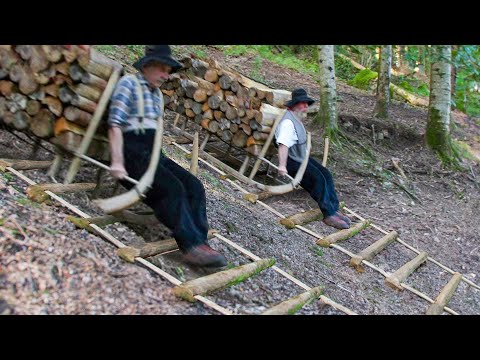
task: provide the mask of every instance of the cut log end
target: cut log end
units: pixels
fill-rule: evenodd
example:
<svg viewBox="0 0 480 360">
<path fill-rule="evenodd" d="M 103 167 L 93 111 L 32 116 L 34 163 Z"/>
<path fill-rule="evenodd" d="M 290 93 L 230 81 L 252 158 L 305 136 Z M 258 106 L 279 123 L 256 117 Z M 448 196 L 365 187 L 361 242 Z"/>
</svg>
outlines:
<svg viewBox="0 0 480 360">
<path fill-rule="evenodd" d="M 117 255 L 122 259 L 130 263 L 134 263 L 136 258 L 140 256 L 140 250 L 132 247 L 128 247 L 121 248 L 117 250 Z"/>
<path fill-rule="evenodd" d="M 397 279 L 388 277 L 386 278 L 385 279 L 385 284 L 391 288 L 398 291 L 403 291 L 404 289 L 401 285 L 401 284 Z"/>
<path fill-rule="evenodd" d="M 248 193 L 243 196 L 244 199 L 254 204 L 256 203 L 258 199 L 258 195 L 252 193 Z"/>
<path fill-rule="evenodd" d="M 295 222 L 290 219 L 286 218 L 280 220 L 280 224 L 284 225 L 287 229 L 294 229 L 295 227 Z"/>
<path fill-rule="evenodd" d="M 330 247 L 331 243 L 324 239 L 318 239 L 316 242 L 316 244 L 322 247 Z"/>
</svg>

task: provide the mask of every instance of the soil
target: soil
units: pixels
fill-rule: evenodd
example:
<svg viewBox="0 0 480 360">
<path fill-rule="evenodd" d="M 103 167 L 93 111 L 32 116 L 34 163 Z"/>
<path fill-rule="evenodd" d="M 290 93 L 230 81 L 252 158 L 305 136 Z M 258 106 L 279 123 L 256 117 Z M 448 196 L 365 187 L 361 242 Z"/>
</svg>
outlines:
<svg viewBox="0 0 480 360">
<path fill-rule="evenodd" d="M 424 145 L 424 134 L 427 115 L 426 110 L 393 101 L 389 122 L 372 118 L 375 96 L 338 82 L 338 106 L 340 127 L 348 140 L 330 147 L 328 166 L 334 177 L 338 197 L 349 208 L 386 230 L 396 230 L 404 241 L 478 284 L 480 273 L 480 240 L 477 210 L 480 206 L 479 162 L 465 161 L 465 172 L 442 168 L 439 160 Z M 116 256 L 114 246 L 83 230 L 78 230 L 64 218 L 72 213 L 56 203 L 38 205 L 25 199 L 26 183 L 12 175 L 3 172 L 0 177 L 0 313 L 11 314 L 218 314 L 200 303 L 192 304 L 176 299 L 170 292 L 172 285 L 147 269 L 126 263 Z M 313 237 L 299 230 L 288 230 L 279 224 L 279 218 L 259 205 L 243 201 L 242 194 L 205 165 L 201 163 L 199 177 L 207 190 L 207 210 L 210 227 L 262 258 L 275 257 L 277 266 L 310 286 L 325 286 L 324 295 L 360 314 L 424 314 L 429 303 L 408 291 L 398 292 L 385 286 L 383 275 L 368 268 L 361 275 L 348 265 L 349 257 L 334 248 L 318 248 Z M 277 303 L 302 292 L 301 288 L 269 268 L 255 277 L 233 287 L 208 296 L 212 300 L 237 314 L 258 314 Z M 291 90 L 301 86 L 318 101 L 318 84 L 314 78 L 263 60 L 261 75 L 270 87 Z M 452 275 L 428 261 L 407 278 L 406 282 L 434 299 Z M 170 237 L 170 231 L 160 224 L 149 228 L 132 225 L 108 225 L 107 230 L 128 246 Z M 316 208 L 316 204 L 304 190 L 268 199 L 264 202 L 286 216 Z M 161 268 L 183 281 L 212 272 L 187 266 L 178 251 L 149 259 Z M 395 242 L 375 257 L 372 263 L 387 272 L 393 272 L 415 257 L 416 253 Z M 461 314 L 480 314 L 480 292 L 462 281 L 448 306 Z M 0 131 L 0 158 L 31 159 L 31 147 L 7 131 Z M 476 121 L 461 113 L 454 112 L 455 136 L 477 148 L 480 130 Z M 250 57 L 228 57 L 216 48 L 208 47 L 206 53 L 210 56 L 248 76 L 255 61 Z M 360 234 L 339 244 L 353 253 L 357 253 L 384 235 L 370 227 Z M 247 257 L 216 238 L 209 241 L 212 247 L 222 252 L 233 266 L 250 262 Z M 91 202 L 92 193 L 61 196 L 90 215 L 102 215 Z M 323 153 L 322 131 L 314 124 L 313 116 L 308 119 L 307 127 L 313 134 L 314 154 L 320 161 Z M 318 301 L 304 307 L 298 314 L 344 314 Z M 186 168 L 190 166 L 183 152 L 170 144 L 166 149 L 168 155 Z M 87 164 L 78 175 L 75 182 L 95 182 L 96 170 Z M 327 235 L 335 231 L 319 221 L 304 226 L 321 235 Z M 51 181 L 43 171 L 24 171 L 26 175 L 38 183 Z M 105 175 L 106 188 L 97 195 L 104 198 L 112 195 L 113 181 Z M 52 160 L 53 154 L 41 148 L 35 159 Z M 393 167 L 392 158 L 396 159 L 407 177 L 402 177 Z M 64 163 L 57 179 L 62 180 L 69 165 Z M 175 114 L 167 111 L 167 122 L 171 122 Z M 382 140 L 373 136 L 380 132 L 385 135 Z M 188 47 L 178 47 L 177 51 L 188 51 Z M 50 151 L 51 146 L 43 144 Z"/>
</svg>

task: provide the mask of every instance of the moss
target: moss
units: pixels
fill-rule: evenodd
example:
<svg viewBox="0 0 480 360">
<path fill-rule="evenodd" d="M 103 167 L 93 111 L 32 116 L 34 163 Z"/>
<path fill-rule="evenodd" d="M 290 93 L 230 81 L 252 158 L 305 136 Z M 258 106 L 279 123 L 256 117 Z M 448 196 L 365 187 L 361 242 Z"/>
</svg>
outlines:
<svg viewBox="0 0 480 360">
<path fill-rule="evenodd" d="M 32 201 L 27 198 L 21 197 L 22 198 L 17 198 L 16 201 L 19 204 L 25 206 L 29 206 L 37 208 L 40 206 L 38 203 Z"/>
<path fill-rule="evenodd" d="M 32 186 L 34 187 L 29 187 L 27 190 L 27 194 L 30 199 L 30 200 L 34 201 L 38 203 L 42 203 L 48 200 L 49 196 L 45 191 L 38 187 Z"/>
<path fill-rule="evenodd" d="M 428 87 L 425 83 L 423 83 L 417 87 L 417 86 L 412 85 L 412 83 L 411 83 L 406 80 L 404 80 L 398 84 L 398 88 L 399 87 L 405 90 L 414 94 L 422 96 L 427 97 L 430 95 L 430 91 Z"/>
<path fill-rule="evenodd" d="M 357 224 L 353 227 L 349 229 L 341 230 L 326 237 L 322 239 L 317 240 L 316 244 L 322 247 L 329 247 L 331 244 L 351 238 L 370 226 L 370 220 L 366 220 Z"/>
<path fill-rule="evenodd" d="M 371 84 L 370 84 L 372 80 L 376 79 L 378 77 L 378 73 L 369 69 L 364 69 L 359 72 L 352 80 L 348 81 L 348 85 L 350 85 L 361 89 L 368 90 L 370 89 Z"/>
<path fill-rule="evenodd" d="M 6 173 L 2 174 L 3 178 L 8 182 L 10 182 L 14 180 L 15 179 L 14 175 L 13 175 L 10 173 Z M 0 171 L 5 171 L 5 169 L 1 170 Z"/>
<path fill-rule="evenodd" d="M 406 81 L 403 81 L 398 84 L 399 87 L 413 93 L 415 91 L 413 86 L 411 85 L 410 84 L 410 83 Z"/>
<path fill-rule="evenodd" d="M 430 108 L 428 123 L 426 133 L 426 142 L 428 147 L 435 152 L 444 165 L 448 167 L 459 168 L 460 166 L 458 161 L 461 157 L 458 147 L 456 148 L 452 141 L 449 133 L 445 132 L 442 126 L 441 117 L 440 112 L 436 109 Z"/>
<path fill-rule="evenodd" d="M 430 91 L 427 85 L 425 84 L 423 84 L 418 87 L 417 87 L 416 91 L 419 95 L 424 96 L 428 96 L 430 95 Z"/>
<path fill-rule="evenodd" d="M 243 274 L 238 277 L 235 279 L 227 283 L 225 287 L 226 288 L 233 286 L 242 282 L 249 278 L 254 276 L 258 274 L 267 268 L 273 266 L 276 262 L 277 261 L 273 258 L 270 259 L 268 259 L 267 263 L 263 266 L 258 267 L 255 271 L 255 272 L 248 274 Z"/>
<path fill-rule="evenodd" d="M 339 78 L 343 80 L 348 81 L 352 79 L 356 76 L 359 71 L 359 70 L 354 67 L 351 62 L 344 58 L 340 56 L 335 56 L 335 75 Z"/>
</svg>

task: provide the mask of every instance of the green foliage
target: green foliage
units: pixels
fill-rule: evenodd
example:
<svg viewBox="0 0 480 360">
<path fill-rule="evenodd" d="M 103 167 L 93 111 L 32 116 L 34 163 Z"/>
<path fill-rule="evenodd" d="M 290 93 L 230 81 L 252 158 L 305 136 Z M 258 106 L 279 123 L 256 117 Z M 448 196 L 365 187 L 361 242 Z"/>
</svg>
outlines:
<svg viewBox="0 0 480 360">
<path fill-rule="evenodd" d="M 414 94 L 416 94 L 422 96 L 428 97 L 430 93 L 428 86 L 424 83 L 423 83 L 419 86 L 415 86 L 415 83 L 419 81 L 410 81 L 404 80 L 398 84 L 399 87 L 404 89 Z"/>
<path fill-rule="evenodd" d="M 452 100 L 455 106 L 460 110 L 472 116 L 480 116 L 480 94 L 479 90 L 480 86 L 480 46 L 476 45 L 462 45 L 454 48 L 452 52 L 452 64 L 457 68 L 456 90 Z"/>
<path fill-rule="evenodd" d="M 308 47 L 310 54 L 295 54 L 291 47 L 279 46 L 283 53 L 279 53 L 278 49 L 271 45 L 230 45 L 228 46 L 224 46 L 223 51 L 226 55 L 233 56 L 241 56 L 251 54 L 256 54 L 261 58 L 300 72 L 313 75 L 318 74 L 318 56 L 316 53 L 316 46 L 314 51 L 312 51 L 312 46 Z"/>
<path fill-rule="evenodd" d="M 41 206 L 38 203 L 34 202 L 29 199 L 25 197 L 18 197 L 17 199 L 16 197 L 16 202 L 21 205 L 26 206 L 33 207 L 37 208 Z"/>
<path fill-rule="evenodd" d="M 335 73 L 336 77 L 345 81 L 347 81 L 351 80 L 356 76 L 359 71 L 359 70 L 354 67 L 351 62 L 339 56 L 335 56 Z"/>
<path fill-rule="evenodd" d="M 322 248 L 318 246 L 313 246 L 310 248 L 314 254 L 320 257 L 322 257 L 324 254 L 323 248 Z"/>
<path fill-rule="evenodd" d="M 115 54 L 115 47 L 112 45 L 96 45 L 95 48 L 100 52 L 108 56 L 111 56 Z"/>
<path fill-rule="evenodd" d="M 14 175 L 13 175 L 10 173 L 3 173 L 2 175 L 4 179 L 8 182 L 10 182 L 14 180 L 15 179 Z"/>
<path fill-rule="evenodd" d="M 427 85 L 427 84 L 424 83 L 415 89 L 415 91 L 416 93 L 422 96 L 428 96 L 430 95 L 430 91 Z"/>
<path fill-rule="evenodd" d="M 249 51 L 249 46 L 245 45 L 228 45 L 230 46 L 225 46 L 223 50 L 224 54 L 232 56 L 242 56 L 248 53 Z"/>
<path fill-rule="evenodd" d="M 348 81 L 348 84 L 355 87 L 366 90 L 369 90 L 371 85 L 370 82 L 378 77 L 378 73 L 373 71 L 369 69 L 364 69 L 359 72 L 352 80 Z"/>
<path fill-rule="evenodd" d="M 128 49 L 135 55 L 139 57 L 143 56 L 144 55 L 145 47 L 144 45 L 126 45 L 127 49 Z"/>
<path fill-rule="evenodd" d="M 263 62 L 261 57 L 258 54 L 255 58 L 254 63 L 252 69 L 250 73 L 250 77 L 255 80 L 262 83 L 266 82 L 261 72 Z"/>
</svg>

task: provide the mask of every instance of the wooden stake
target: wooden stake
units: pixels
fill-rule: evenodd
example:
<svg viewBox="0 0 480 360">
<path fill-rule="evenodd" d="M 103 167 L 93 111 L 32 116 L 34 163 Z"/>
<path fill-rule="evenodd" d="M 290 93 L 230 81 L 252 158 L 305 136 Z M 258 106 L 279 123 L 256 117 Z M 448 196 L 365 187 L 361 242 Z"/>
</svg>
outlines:
<svg viewBox="0 0 480 360">
<path fill-rule="evenodd" d="M 86 153 L 95 134 L 102 118 L 108 104 L 108 102 L 114 90 L 120 75 L 120 70 L 118 70 L 113 72 L 113 73 L 109 79 L 107 87 L 103 93 L 93 116 L 89 123 L 89 126 L 78 151 L 79 154 L 83 155 Z M 71 183 L 76 175 L 80 167 L 81 161 L 80 157 L 75 157 L 72 162 L 68 171 L 67 175 L 65 179 L 65 184 Z"/>
<path fill-rule="evenodd" d="M 239 173 L 243 175 L 245 172 L 247 168 L 251 158 L 250 155 L 247 154 L 239 170 Z"/>
<path fill-rule="evenodd" d="M 369 246 L 358 254 L 351 258 L 350 263 L 351 266 L 355 267 L 356 270 L 360 272 L 364 272 L 363 266 L 361 265 L 363 260 L 367 260 L 369 261 L 373 259 L 375 255 L 381 251 L 387 246 L 396 240 L 399 234 L 395 231 L 393 231 L 383 237 L 379 240 Z"/>
<path fill-rule="evenodd" d="M 27 194 L 29 199 L 36 202 L 41 203 L 47 200 L 50 196 L 44 191 L 50 191 L 57 194 L 64 193 L 73 193 L 83 191 L 91 191 L 95 189 L 96 185 L 95 183 L 76 183 L 67 185 L 61 184 L 40 184 L 29 186 L 27 189 Z"/>
<path fill-rule="evenodd" d="M 323 158 L 322 164 L 325 168 L 326 167 L 328 158 L 329 146 L 329 138 L 327 137 L 325 137 L 325 142 Z"/>
<path fill-rule="evenodd" d="M 427 310 L 426 315 L 441 315 L 444 310 L 444 308 L 448 303 L 453 295 L 459 284 L 462 278 L 462 274 L 456 272 L 447 284 L 442 290 L 435 300 L 435 303 L 431 304 Z"/>
<path fill-rule="evenodd" d="M 198 166 L 199 146 L 199 134 L 197 131 L 194 136 L 192 154 L 190 170 L 190 173 L 195 176 L 199 175 L 198 174 Z"/>
<path fill-rule="evenodd" d="M 0 159 L 0 171 L 4 172 L 6 167 L 11 167 L 17 170 L 29 170 L 44 169 L 50 167 L 53 161 L 36 161 L 26 160 L 4 159 Z"/>
<path fill-rule="evenodd" d="M 324 288 L 320 286 L 314 288 L 295 297 L 285 301 L 265 311 L 262 315 L 293 315 L 304 306 L 309 303 L 319 298 L 323 294 Z"/>
<path fill-rule="evenodd" d="M 48 176 L 54 179 L 57 175 L 60 169 L 61 164 L 64 158 L 65 154 L 64 150 L 60 147 L 59 146 L 55 146 L 55 156 L 53 162 L 50 167 L 47 173 Z"/>
<path fill-rule="evenodd" d="M 407 263 L 390 276 L 385 278 L 385 283 L 392 288 L 398 290 L 403 291 L 403 288 L 401 284 L 405 279 L 419 267 L 422 263 L 426 261 L 428 256 L 427 253 L 423 251 L 416 257 Z"/>
<path fill-rule="evenodd" d="M 293 215 L 284 219 L 280 219 L 280 223 L 286 227 L 286 228 L 291 229 L 295 228 L 295 225 L 303 225 L 315 221 L 323 219 L 323 215 L 320 209 L 314 209 L 305 212 Z"/>
<path fill-rule="evenodd" d="M 231 269 L 226 270 L 183 283 L 173 289 L 173 293 L 178 297 L 191 302 L 195 301 L 194 295 L 204 295 L 226 287 L 229 287 L 239 283 L 249 278 L 274 265 L 276 260 L 272 258 L 270 259 L 263 259 Z"/>
<path fill-rule="evenodd" d="M 160 241 L 145 244 L 140 249 L 132 247 L 125 247 L 117 250 L 117 255 L 124 260 L 131 263 L 134 263 L 136 257 L 144 258 L 154 256 L 166 252 L 179 249 L 177 243 L 175 239 L 168 239 Z"/>
<path fill-rule="evenodd" d="M 178 249 L 178 244 L 174 238 L 173 238 L 163 240 L 146 244 L 139 248 L 129 247 L 122 248 L 117 251 L 117 255 L 127 262 L 133 263 L 137 257 L 144 258 L 155 256 L 163 253 L 172 251 Z M 212 239 L 218 230 L 210 229 L 208 233 L 208 239 Z"/>
<path fill-rule="evenodd" d="M 318 239 L 316 242 L 317 245 L 324 247 L 328 247 L 332 244 L 341 241 L 346 240 L 354 236 L 366 228 L 370 225 L 370 220 L 366 220 L 359 223 L 349 229 L 341 230 L 330 235 L 322 239 Z"/>
</svg>

